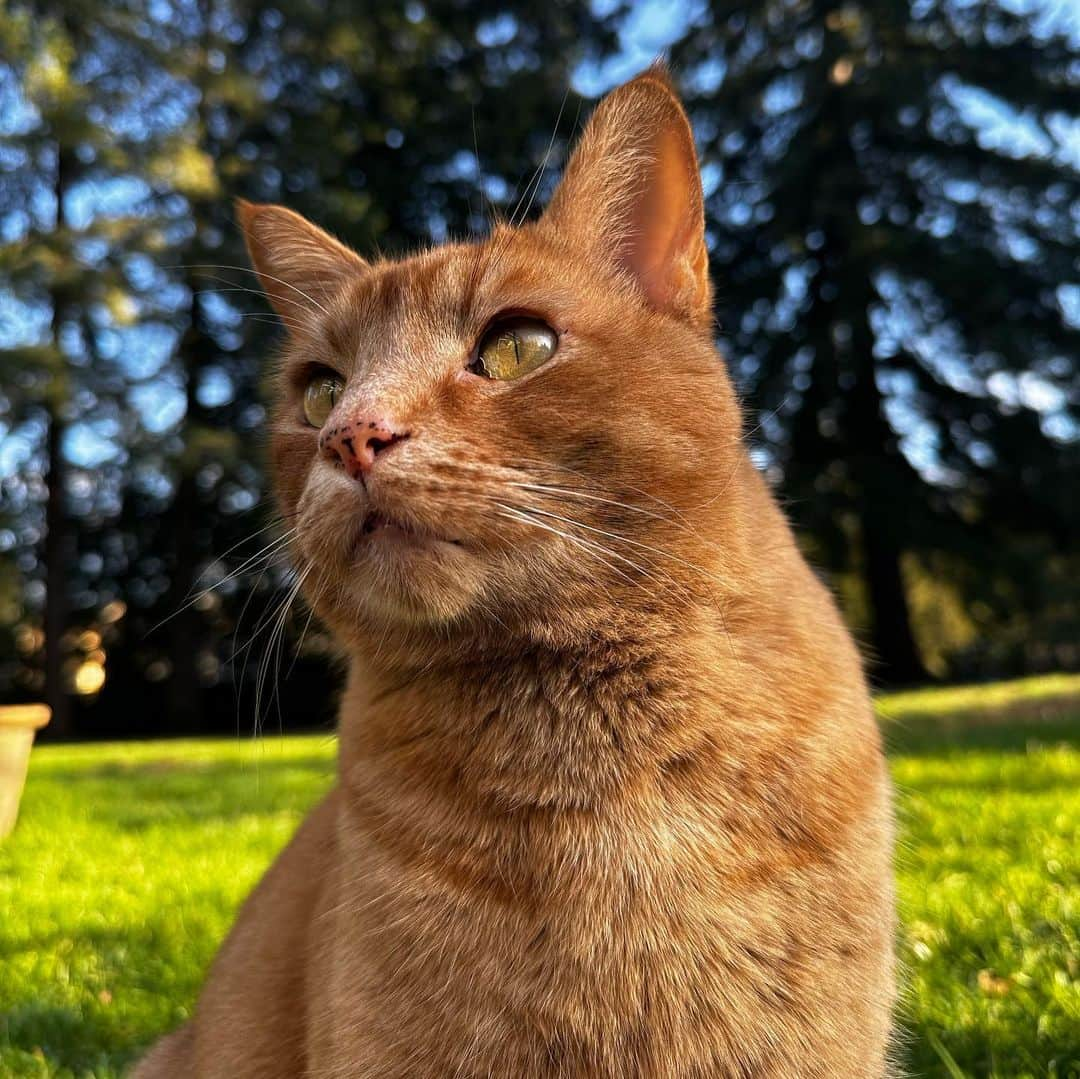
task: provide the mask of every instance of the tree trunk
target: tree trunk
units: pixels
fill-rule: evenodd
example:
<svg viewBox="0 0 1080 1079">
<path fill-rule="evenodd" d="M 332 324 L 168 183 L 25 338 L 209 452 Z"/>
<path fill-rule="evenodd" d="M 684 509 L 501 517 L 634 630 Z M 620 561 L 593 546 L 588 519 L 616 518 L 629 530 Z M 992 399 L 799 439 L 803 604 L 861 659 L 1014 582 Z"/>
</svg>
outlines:
<svg viewBox="0 0 1080 1079">
<path fill-rule="evenodd" d="M 929 677 L 920 657 L 911 629 L 911 615 L 903 580 L 901 561 L 902 553 L 887 520 L 883 522 L 877 514 L 873 499 L 866 499 L 861 521 L 864 560 L 863 573 L 871 615 L 870 638 L 873 654 L 871 658 L 871 672 L 876 681 L 889 685 L 902 685 L 926 681 Z"/>
<path fill-rule="evenodd" d="M 64 636 L 68 627 L 70 604 L 68 590 L 68 572 L 74 552 L 66 501 L 66 463 L 62 450 L 64 425 L 62 411 L 69 392 L 65 358 L 60 347 L 61 330 L 71 313 L 73 298 L 72 286 L 68 281 L 55 284 L 51 297 L 51 333 L 57 368 L 48 391 L 46 406 L 48 414 L 46 532 L 43 543 L 46 595 L 44 623 L 46 700 L 53 711 L 49 734 L 64 738 L 72 733 L 71 699 L 64 680 Z M 57 202 L 57 230 L 64 228 L 64 199 L 72 182 L 77 163 L 71 150 L 58 142 L 54 191 Z"/>
<path fill-rule="evenodd" d="M 169 686 L 168 713 L 170 730 L 193 732 L 199 727 L 203 712 L 198 660 L 203 615 L 191 604 L 200 558 L 197 523 L 201 514 L 197 475 L 201 463 L 194 445 L 204 418 L 196 393 L 203 369 L 213 359 L 200 296 L 201 285 L 194 267 L 209 260 L 202 247 L 202 229 L 212 210 L 204 200 L 191 199 L 189 204 L 196 231 L 180 259 L 188 268 L 186 278 L 190 299 L 187 327 L 179 342 L 178 354 L 185 382 L 186 408 L 180 435 L 181 446 L 172 511 L 172 550 L 169 607 L 172 628 L 170 645 L 172 673 Z M 201 21 L 199 73 L 210 70 L 206 58 L 213 44 L 212 0 L 199 0 L 197 7 Z M 208 145 L 207 88 L 202 85 L 196 114 L 198 145 L 213 156 L 214 147 Z"/>
<path fill-rule="evenodd" d="M 870 293 L 852 296 L 849 368 L 856 378 L 850 394 L 851 409 L 848 420 L 862 550 L 862 571 L 870 613 L 871 673 L 877 681 L 888 684 L 909 684 L 929 680 L 911 630 L 911 614 L 902 574 L 902 547 L 896 538 L 910 531 L 908 492 L 911 488 L 910 467 L 902 455 L 896 437 L 885 414 L 883 397 L 877 383 L 872 331 L 869 323 Z"/>
<path fill-rule="evenodd" d="M 186 390 L 186 412 L 181 432 L 182 448 L 179 459 L 175 493 L 170 515 L 172 522 L 172 559 L 169 609 L 172 617 L 171 656 L 172 673 L 168 705 L 170 729 L 189 731 L 197 729 L 202 713 L 198 660 L 202 615 L 191 603 L 200 557 L 197 525 L 201 511 L 197 480 L 199 461 L 195 443 L 204 416 L 196 394 L 201 373 L 209 359 L 209 339 L 206 335 L 197 281 L 189 274 L 188 283 L 191 293 L 188 327 L 181 339 L 178 352 L 183 367 Z M 188 261 L 199 262 L 198 252 L 188 248 Z"/>
<path fill-rule="evenodd" d="M 50 408 L 47 441 L 48 473 L 47 477 L 46 532 L 44 539 L 44 555 L 46 594 L 44 625 L 46 701 L 53 711 L 49 734 L 64 738 L 72 733 L 71 701 L 64 679 L 64 636 L 67 629 L 69 614 L 68 571 L 72 556 L 70 525 L 66 512 L 65 467 L 62 451 L 63 426 L 56 406 Z"/>
<path fill-rule="evenodd" d="M 195 585 L 197 563 L 195 524 L 199 510 L 195 474 L 186 468 L 179 478 L 172 508 L 173 534 L 172 576 L 169 609 L 172 616 L 170 645 L 171 675 L 168 708 L 170 731 L 193 733 L 198 729 L 202 713 L 202 704 L 198 671 L 198 656 L 200 641 L 200 612 L 190 603 Z"/>
<path fill-rule="evenodd" d="M 828 155 L 831 171 L 823 167 L 819 174 L 835 177 L 829 188 L 816 194 L 825 242 L 819 256 L 823 268 L 815 304 L 817 327 L 815 348 L 832 355 L 831 375 L 837 380 L 826 388 L 826 396 L 840 399 L 838 442 L 823 460 L 838 452 L 845 456 L 849 481 L 843 500 L 854 512 L 859 522 L 862 574 L 869 611 L 870 672 L 875 681 L 899 685 L 928 679 L 915 642 L 901 568 L 903 551 L 897 537 L 910 534 L 912 474 L 887 417 L 878 383 L 870 311 L 875 299 L 870 267 L 861 256 L 868 246 L 854 209 L 863 185 L 851 133 L 859 117 L 852 113 L 850 95 L 841 87 L 834 87 L 826 99 L 829 137 L 820 141 L 819 154 Z"/>
</svg>

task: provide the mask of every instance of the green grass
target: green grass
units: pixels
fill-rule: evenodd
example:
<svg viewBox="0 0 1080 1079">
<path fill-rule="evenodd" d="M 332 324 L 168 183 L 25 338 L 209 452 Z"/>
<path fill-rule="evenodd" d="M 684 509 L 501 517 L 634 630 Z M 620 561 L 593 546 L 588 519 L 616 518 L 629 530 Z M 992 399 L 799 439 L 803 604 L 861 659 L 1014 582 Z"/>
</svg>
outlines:
<svg viewBox="0 0 1080 1079">
<path fill-rule="evenodd" d="M 993 685 L 895 694 L 879 700 L 897 788 L 901 838 L 897 856 L 906 982 L 904 1008 L 908 1066 L 917 1076 L 1076 1079 L 1080 1076 L 1080 676 L 1052 676 Z"/>
<path fill-rule="evenodd" d="M 239 903 L 332 777 L 334 745 L 330 738 L 303 737 L 239 743 L 199 741 L 43 748 L 35 754 L 18 831 L 0 846 L 0 1076 L 116 1076 L 154 1036 L 186 1017 L 205 970 Z M 879 701 L 898 790 L 901 842 L 898 854 L 906 989 L 902 1017 L 907 1065 L 916 1076 L 1080 1079 L 1080 679 L 1058 677 L 975 688 L 892 695 Z"/>
</svg>

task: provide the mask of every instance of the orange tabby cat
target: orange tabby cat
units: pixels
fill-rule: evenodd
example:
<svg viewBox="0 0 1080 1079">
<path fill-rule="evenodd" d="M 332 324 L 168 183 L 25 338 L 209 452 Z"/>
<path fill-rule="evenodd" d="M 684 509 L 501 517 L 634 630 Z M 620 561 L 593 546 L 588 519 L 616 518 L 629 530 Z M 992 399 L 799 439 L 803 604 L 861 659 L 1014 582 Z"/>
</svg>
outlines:
<svg viewBox="0 0 1080 1079">
<path fill-rule="evenodd" d="M 340 710 L 340 778 L 251 896 L 214 965 L 192 1021 L 153 1049 L 137 1076 L 294 1077 L 880 1077 L 886 1074 L 893 986 L 890 791 L 859 658 L 831 600 L 800 556 L 784 518 L 746 455 L 738 405 L 714 347 L 702 196 L 690 127 L 663 71 L 654 69 L 608 96 L 597 109 L 542 219 L 398 261 L 369 262 L 282 207 L 239 205 L 254 265 L 288 331 L 271 434 L 278 498 L 299 525 L 293 552 L 316 608 L 351 659 Z"/>
</svg>

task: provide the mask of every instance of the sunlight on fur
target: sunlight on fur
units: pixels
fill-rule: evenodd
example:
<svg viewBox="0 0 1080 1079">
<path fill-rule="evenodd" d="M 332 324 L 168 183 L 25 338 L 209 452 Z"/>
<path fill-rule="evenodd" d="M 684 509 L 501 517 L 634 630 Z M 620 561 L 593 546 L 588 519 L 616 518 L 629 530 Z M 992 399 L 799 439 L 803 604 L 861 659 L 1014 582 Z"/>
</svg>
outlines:
<svg viewBox="0 0 1080 1079">
<path fill-rule="evenodd" d="M 268 449 L 298 585 L 350 663 L 340 710 L 339 782 L 258 885 L 214 964 L 193 1019 L 150 1052 L 135 1074 L 150 1077 L 728 1077 L 851 1079 L 887 1076 L 894 983 L 891 795 L 859 657 L 832 600 L 801 557 L 783 515 L 747 456 L 739 407 L 715 343 L 700 181 L 690 126 L 663 69 L 654 68 L 611 94 L 596 108 L 546 212 L 532 223 L 498 223 L 486 239 L 370 263 L 286 208 L 238 205 L 254 268 L 287 333 L 276 368 Z M 491 328 L 507 335 L 486 367 L 480 352 Z"/>
</svg>

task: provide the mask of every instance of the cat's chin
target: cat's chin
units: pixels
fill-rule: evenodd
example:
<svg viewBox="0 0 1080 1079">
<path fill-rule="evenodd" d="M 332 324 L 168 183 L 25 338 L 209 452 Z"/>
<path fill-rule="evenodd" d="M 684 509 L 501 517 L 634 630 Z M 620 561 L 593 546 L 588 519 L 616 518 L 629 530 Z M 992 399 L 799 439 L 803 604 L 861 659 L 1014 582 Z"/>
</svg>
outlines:
<svg viewBox="0 0 1080 1079">
<path fill-rule="evenodd" d="M 421 587 L 394 582 L 389 584 L 383 583 L 364 588 L 358 596 L 353 618 L 348 626 L 341 626 L 340 615 L 338 625 L 346 631 L 346 635 L 369 641 L 371 628 L 396 627 L 422 629 L 443 626 L 461 619 L 475 607 L 478 593 L 459 587 Z"/>
<path fill-rule="evenodd" d="M 378 519 L 366 522 L 353 541 L 349 568 L 344 575 L 350 580 L 346 593 L 351 611 L 355 613 L 357 631 L 372 623 L 420 626 L 434 626 L 458 619 L 474 606 L 483 587 L 483 575 L 473 556 L 459 540 L 412 528 L 398 522 Z"/>
</svg>

